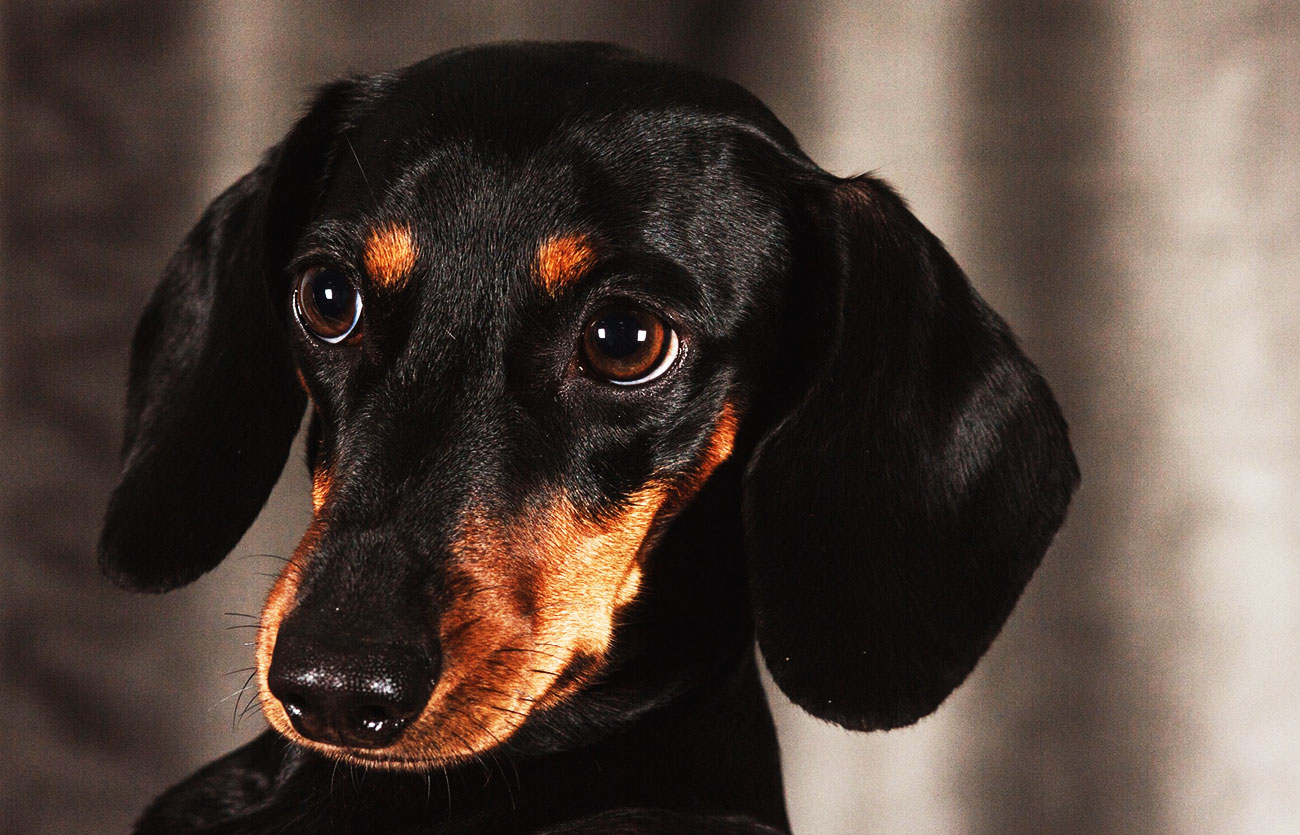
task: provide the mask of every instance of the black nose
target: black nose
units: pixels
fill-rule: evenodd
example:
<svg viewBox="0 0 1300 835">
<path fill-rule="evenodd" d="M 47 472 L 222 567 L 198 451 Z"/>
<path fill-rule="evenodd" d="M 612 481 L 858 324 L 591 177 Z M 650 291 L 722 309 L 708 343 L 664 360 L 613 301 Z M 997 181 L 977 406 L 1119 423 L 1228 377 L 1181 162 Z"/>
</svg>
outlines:
<svg viewBox="0 0 1300 835">
<path fill-rule="evenodd" d="M 326 642 L 304 635 L 282 634 L 278 635 L 268 676 L 270 692 L 279 700 L 297 732 L 308 739 L 343 746 L 361 748 L 381 748 L 393 743 L 409 722 L 421 713 L 431 695 L 438 672 L 436 662 L 423 648 L 410 645 L 364 641 Z"/>
</svg>

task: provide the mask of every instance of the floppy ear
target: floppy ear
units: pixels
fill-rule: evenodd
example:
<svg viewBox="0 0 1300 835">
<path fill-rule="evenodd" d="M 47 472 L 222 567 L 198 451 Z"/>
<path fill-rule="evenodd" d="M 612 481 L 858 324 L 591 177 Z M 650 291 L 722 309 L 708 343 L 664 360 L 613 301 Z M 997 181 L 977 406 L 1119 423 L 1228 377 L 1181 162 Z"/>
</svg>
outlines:
<svg viewBox="0 0 1300 835">
<path fill-rule="evenodd" d="M 215 566 L 238 541 L 262 508 L 282 469 L 305 407 L 305 396 L 296 381 L 284 326 L 287 282 L 284 272 L 293 234 L 305 222 L 318 193 L 341 113 L 349 98 L 352 82 L 341 82 L 324 89 L 310 111 L 258 167 L 214 200 L 168 265 L 138 325 L 132 345 L 122 474 L 109 502 L 99 547 L 101 569 L 119 586 L 162 592 L 190 582 Z"/>
<path fill-rule="evenodd" d="M 795 293 L 803 297 L 792 329 L 812 345 L 805 391 L 760 442 L 744 476 L 744 525 L 758 641 L 774 680 L 795 703 L 819 717 L 859 731 L 906 725 L 933 711 L 968 674 L 999 630 L 1061 523 L 1078 477 L 1064 421 L 1044 379 L 1018 348 L 1005 323 L 983 302 L 943 247 L 885 184 L 867 177 L 820 183 L 807 202 L 811 228 L 800 238 Z"/>
</svg>

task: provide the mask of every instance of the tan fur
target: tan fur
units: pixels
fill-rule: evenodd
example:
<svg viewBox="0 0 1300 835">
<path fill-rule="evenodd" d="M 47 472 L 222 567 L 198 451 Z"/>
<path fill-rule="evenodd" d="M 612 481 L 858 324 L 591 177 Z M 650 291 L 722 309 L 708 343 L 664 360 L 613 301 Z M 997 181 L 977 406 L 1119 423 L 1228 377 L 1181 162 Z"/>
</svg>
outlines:
<svg viewBox="0 0 1300 835">
<path fill-rule="evenodd" d="M 404 285 L 414 267 L 418 251 L 409 226 L 393 223 L 372 229 L 364 249 L 364 265 L 367 273 L 374 285 L 381 290 L 397 289 Z"/>
<path fill-rule="evenodd" d="M 538 280 L 547 293 L 553 296 L 566 287 L 571 285 L 583 277 L 594 261 L 595 257 L 591 244 L 585 237 L 577 235 L 550 238 L 539 247 L 536 262 L 536 274 Z"/>
<path fill-rule="evenodd" d="M 313 474 L 311 494 L 312 498 L 313 512 L 318 515 L 324 505 L 332 484 L 331 475 L 327 467 L 318 467 Z"/>
</svg>

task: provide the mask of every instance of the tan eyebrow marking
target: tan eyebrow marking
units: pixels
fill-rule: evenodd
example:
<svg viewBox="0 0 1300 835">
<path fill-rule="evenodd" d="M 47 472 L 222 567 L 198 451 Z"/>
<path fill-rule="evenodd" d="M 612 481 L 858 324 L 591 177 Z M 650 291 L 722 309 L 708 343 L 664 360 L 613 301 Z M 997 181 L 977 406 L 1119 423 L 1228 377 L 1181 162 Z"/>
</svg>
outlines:
<svg viewBox="0 0 1300 835">
<path fill-rule="evenodd" d="M 570 235 L 550 238 L 540 246 L 537 253 L 536 272 L 538 280 L 547 293 L 553 296 L 562 289 L 580 279 L 595 260 L 595 255 L 591 245 L 587 238 L 581 235 Z"/>
<path fill-rule="evenodd" d="M 376 286 L 382 289 L 398 289 L 405 283 L 414 267 L 418 250 L 409 227 L 395 222 L 372 229 L 365 245 L 364 264 L 367 273 Z"/>
</svg>

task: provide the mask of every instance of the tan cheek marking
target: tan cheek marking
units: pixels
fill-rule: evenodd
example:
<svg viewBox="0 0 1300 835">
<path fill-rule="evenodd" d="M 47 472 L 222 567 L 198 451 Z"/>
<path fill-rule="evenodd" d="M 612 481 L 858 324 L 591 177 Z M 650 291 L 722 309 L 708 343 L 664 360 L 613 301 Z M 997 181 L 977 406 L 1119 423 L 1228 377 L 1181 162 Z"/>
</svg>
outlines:
<svg viewBox="0 0 1300 835">
<path fill-rule="evenodd" d="M 702 456 L 696 473 L 690 481 L 691 486 L 694 490 L 698 490 L 718 466 L 732 455 L 738 427 L 738 420 L 732 403 L 726 403 L 719 414 L 712 436 Z"/>
<path fill-rule="evenodd" d="M 536 271 L 538 280 L 547 293 L 553 296 L 565 287 L 579 280 L 594 261 L 594 253 L 589 241 L 579 234 L 552 238 L 543 243 L 537 253 Z"/>
<path fill-rule="evenodd" d="M 608 649 L 618 606 L 634 598 L 639 586 L 641 573 L 637 561 L 658 512 L 668 497 L 668 490 L 652 485 L 634 495 L 620 514 L 605 524 L 579 518 L 573 507 L 565 500 L 555 509 L 548 531 L 551 546 L 545 549 L 545 567 L 541 573 L 538 594 L 538 631 L 575 653 L 602 656 Z"/>
<path fill-rule="evenodd" d="M 365 245 L 364 264 L 367 273 L 376 287 L 388 290 L 400 288 L 406 281 L 414 267 L 417 255 L 417 249 L 409 226 L 393 223 L 372 230 Z"/>
<path fill-rule="evenodd" d="M 312 481 L 312 497 L 313 513 L 319 514 L 327 498 L 332 485 L 331 473 L 328 468 L 321 466 L 314 471 Z"/>
</svg>

